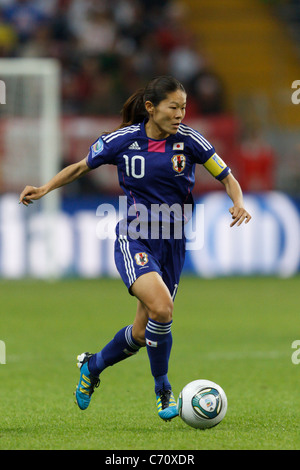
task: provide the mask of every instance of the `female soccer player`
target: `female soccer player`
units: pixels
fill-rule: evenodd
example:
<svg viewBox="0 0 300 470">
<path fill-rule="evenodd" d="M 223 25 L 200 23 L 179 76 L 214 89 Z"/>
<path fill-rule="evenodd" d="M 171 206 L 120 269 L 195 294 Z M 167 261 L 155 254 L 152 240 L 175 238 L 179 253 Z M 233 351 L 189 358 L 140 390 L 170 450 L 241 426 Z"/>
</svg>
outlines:
<svg viewBox="0 0 300 470">
<path fill-rule="evenodd" d="M 186 214 L 181 210 L 168 210 L 166 214 L 154 212 L 152 207 L 183 208 L 185 204 L 192 203 L 191 191 L 194 185 L 194 171 L 196 163 L 201 164 L 216 178 L 222 182 L 234 205 L 229 210 L 233 219 L 231 226 L 250 222 L 251 216 L 244 208 L 241 188 L 228 167 L 217 154 L 213 146 L 197 131 L 182 123 L 185 113 L 187 95 L 181 83 L 169 76 L 161 76 L 150 81 L 144 89 L 139 90 L 126 101 L 123 108 L 123 122 L 117 130 L 101 136 L 91 146 L 86 158 L 63 169 L 47 183 L 40 187 L 26 186 L 20 196 L 20 201 L 26 206 L 53 190 L 71 182 L 90 171 L 104 164 L 117 165 L 119 183 L 127 198 L 128 216 L 116 226 L 115 261 L 118 270 L 131 295 L 137 297 L 137 310 L 133 324 L 122 328 L 104 348 L 96 354 L 84 353 L 77 357 L 80 377 L 75 393 L 76 401 L 80 409 L 85 410 L 89 405 L 94 389 L 100 382 L 99 376 L 108 367 L 138 352 L 141 347 L 146 346 L 154 381 L 158 415 L 164 420 L 170 420 L 179 414 L 167 374 L 172 342 L 171 332 L 173 305 L 185 257 L 185 238 L 175 234 L 176 223 L 183 227 Z M 140 233 L 133 229 L 138 221 L 140 225 Z M 168 236 L 163 236 L 166 223 L 169 230 Z"/>
</svg>

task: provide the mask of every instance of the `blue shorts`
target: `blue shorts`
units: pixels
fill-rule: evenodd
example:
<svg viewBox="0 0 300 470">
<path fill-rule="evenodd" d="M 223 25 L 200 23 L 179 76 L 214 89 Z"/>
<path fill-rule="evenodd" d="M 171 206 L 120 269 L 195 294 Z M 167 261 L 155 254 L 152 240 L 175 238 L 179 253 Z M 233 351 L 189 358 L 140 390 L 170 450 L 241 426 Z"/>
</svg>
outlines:
<svg viewBox="0 0 300 470">
<path fill-rule="evenodd" d="M 119 234 L 117 225 L 115 247 L 115 263 L 118 271 L 123 281 L 131 294 L 130 288 L 135 281 L 142 275 L 146 273 L 155 271 L 161 276 L 169 291 L 173 299 L 175 298 L 185 258 L 185 238 L 179 239 L 170 238 L 168 239 L 133 239 L 129 236 Z"/>
</svg>

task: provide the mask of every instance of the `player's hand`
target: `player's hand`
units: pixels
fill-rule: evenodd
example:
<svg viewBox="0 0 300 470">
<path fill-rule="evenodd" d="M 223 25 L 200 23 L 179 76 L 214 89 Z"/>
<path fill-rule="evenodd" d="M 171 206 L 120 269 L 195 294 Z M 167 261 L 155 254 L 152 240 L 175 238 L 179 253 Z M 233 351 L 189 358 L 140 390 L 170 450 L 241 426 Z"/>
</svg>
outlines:
<svg viewBox="0 0 300 470">
<path fill-rule="evenodd" d="M 243 208 L 234 206 L 229 209 L 230 214 L 231 213 L 233 221 L 230 225 L 230 227 L 233 227 L 236 223 L 238 227 L 239 226 L 245 221 L 245 225 L 246 224 L 251 220 L 251 215 Z"/>
<path fill-rule="evenodd" d="M 19 202 L 19 203 L 23 203 L 26 206 L 33 203 L 33 200 L 35 200 L 39 199 L 45 194 L 43 190 L 40 188 L 32 186 L 26 186 L 20 195 Z"/>
</svg>

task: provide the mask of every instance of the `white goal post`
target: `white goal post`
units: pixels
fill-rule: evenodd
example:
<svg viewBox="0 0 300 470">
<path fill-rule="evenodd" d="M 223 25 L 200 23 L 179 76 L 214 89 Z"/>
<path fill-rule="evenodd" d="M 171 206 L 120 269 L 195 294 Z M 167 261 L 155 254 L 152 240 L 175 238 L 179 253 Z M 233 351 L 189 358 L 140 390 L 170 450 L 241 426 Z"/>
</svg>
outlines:
<svg viewBox="0 0 300 470">
<path fill-rule="evenodd" d="M 0 80 L 5 86 L 5 98 L 0 105 L 0 194 L 19 194 L 26 184 L 37 186 L 44 184 L 60 170 L 62 157 L 61 153 L 60 116 L 60 64 L 54 59 L 0 58 Z M 56 270 L 53 246 L 54 240 L 52 227 L 57 213 L 60 208 L 60 191 L 56 190 L 26 210 L 32 215 L 38 211 L 43 213 L 44 229 L 44 235 L 47 240 L 47 272 L 44 277 L 56 277 Z"/>
</svg>

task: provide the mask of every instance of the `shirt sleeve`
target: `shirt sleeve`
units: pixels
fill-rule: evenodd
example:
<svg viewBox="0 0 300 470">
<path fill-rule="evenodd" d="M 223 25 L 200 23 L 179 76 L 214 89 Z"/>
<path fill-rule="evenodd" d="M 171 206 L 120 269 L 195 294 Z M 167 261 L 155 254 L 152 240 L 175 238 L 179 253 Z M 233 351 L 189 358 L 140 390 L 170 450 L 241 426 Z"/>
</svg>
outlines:
<svg viewBox="0 0 300 470">
<path fill-rule="evenodd" d="M 104 164 L 116 164 L 115 160 L 116 158 L 116 152 L 112 144 L 105 142 L 105 137 L 99 137 L 90 147 L 89 152 L 86 158 L 86 162 L 89 168 L 94 169 Z"/>
<path fill-rule="evenodd" d="M 221 181 L 223 179 L 231 172 L 230 168 L 227 165 L 222 159 L 216 152 L 215 148 L 200 134 L 197 135 L 197 141 L 194 137 L 193 142 L 193 153 L 195 162 L 203 165 L 209 172 L 212 176 Z"/>
</svg>

